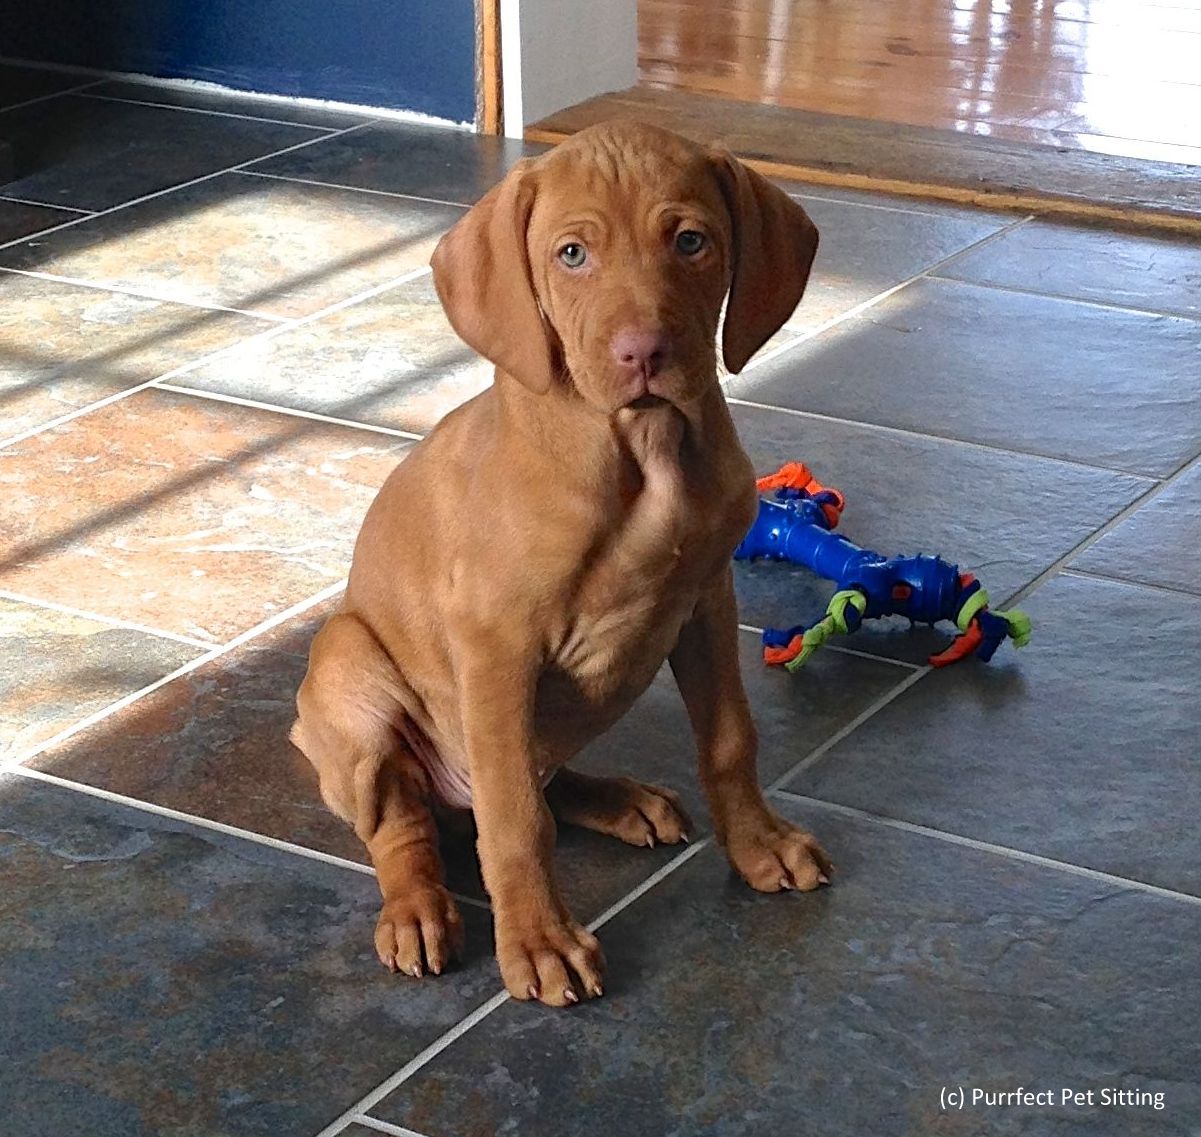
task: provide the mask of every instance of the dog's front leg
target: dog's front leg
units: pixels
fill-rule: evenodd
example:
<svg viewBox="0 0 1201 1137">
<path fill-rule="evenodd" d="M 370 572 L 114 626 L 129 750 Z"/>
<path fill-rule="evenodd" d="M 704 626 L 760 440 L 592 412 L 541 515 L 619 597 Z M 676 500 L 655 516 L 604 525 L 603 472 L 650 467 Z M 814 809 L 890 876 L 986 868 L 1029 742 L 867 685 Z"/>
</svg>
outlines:
<svg viewBox="0 0 1201 1137">
<path fill-rule="evenodd" d="M 559 897 L 552 870 L 556 827 L 545 799 L 537 764 L 533 733 L 534 696 L 537 682 L 537 662 L 524 657 L 519 644 L 478 639 L 456 654 L 463 732 L 471 776 L 473 804 L 483 878 L 493 904 L 497 957 L 505 987 L 517 1000 L 537 999 L 552 1006 L 563 1006 L 602 994 L 603 955 L 596 937 L 572 920 Z"/>
<path fill-rule="evenodd" d="M 718 839 L 734 868 L 752 887 L 768 893 L 786 889 L 811 890 L 828 881 L 831 863 L 815 839 L 771 811 L 763 796 L 756 771 L 757 736 L 740 674 L 737 619 L 731 570 L 727 570 L 701 598 L 669 659 L 688 711 L 698 745 L 700 778 L 708 801 Z"/>
</svg>

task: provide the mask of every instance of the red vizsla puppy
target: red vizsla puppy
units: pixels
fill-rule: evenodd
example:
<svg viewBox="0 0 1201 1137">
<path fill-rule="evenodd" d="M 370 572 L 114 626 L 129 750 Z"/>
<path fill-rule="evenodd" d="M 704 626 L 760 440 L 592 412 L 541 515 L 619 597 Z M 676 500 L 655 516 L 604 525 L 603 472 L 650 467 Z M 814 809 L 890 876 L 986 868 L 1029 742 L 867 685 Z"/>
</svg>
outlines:
<svg viewBox="0 0 1201 1137">
<path fill-rule="evenodd" d="M 696 732 L 700 775 L 719 840 L 734 867 L 756 890 L 814 889 L 831 869 L 817 841 L 776 815 L 765 802 L 756 775 L 757 739 L 740 676 L 730 555 L 757 513 L 754 479 L 718 384 L 716 335 L 723 299 L 729 295 L 721 347 L 726 368 L 737 373 L 788 317 L 803 293 L 819 237 L 800 205 L 726 154 L 710 152 L 660 129 L 623 122 L 592 127 L 538 159 L 521 162 L 444 236 L 433 257 L 434 282 L 450 321 L 463 340 L 496 365 L 494 386 L 448 415 L 392 474 L 364 519 L 343 604 L 315 638 L 292 738 L 318 770 L 324 799 L 366 842 L 384 898 L 375 943 L 385 965 L 410 974 L 439 973 L 461 946 L 462 921 L 444 884 L 433 807 L 473 810 L 484 880 L 493 903 L 499 969 L 511 995 L 559 1006 L 602 993 L 603 956 L 596 938 L 574 921 L 557 892 L 552 865 L 556 818 L 640 845 L 681 841 L 688 825 L 673 793 L 659 787 L 572 772 L 566 763 L 625 713 L 668 659 Z M 488 503 L 485 528 L 464 502 Z"/>
</svg>

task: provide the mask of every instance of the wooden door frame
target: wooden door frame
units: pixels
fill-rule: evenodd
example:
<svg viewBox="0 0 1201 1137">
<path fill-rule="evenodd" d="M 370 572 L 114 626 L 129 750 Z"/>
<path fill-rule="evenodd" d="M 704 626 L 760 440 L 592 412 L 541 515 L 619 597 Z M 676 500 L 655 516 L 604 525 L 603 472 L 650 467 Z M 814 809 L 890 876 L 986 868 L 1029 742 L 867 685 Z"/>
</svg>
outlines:
<svg viewBox="0 0 1201 1137">
<path fill-rule="evenodd" d="M 477 130 L 520 139 L 529 123 L 605 92 L 630 88 L 637 80 L 636 0 L 476 0 L 477 28 Z M 593 50 L 584 69 L 566 65 L 559 46 L 567 40 L 587 42 L 591 36 Z"/>
<path fill-rule="evenodd" d="M 503 104 L 503 84 L 501 38 L 500 0 L 476 0 L 477 42 L 477 130 L 482 134 L 499 135 L 504 132 Z"/>
</svg>

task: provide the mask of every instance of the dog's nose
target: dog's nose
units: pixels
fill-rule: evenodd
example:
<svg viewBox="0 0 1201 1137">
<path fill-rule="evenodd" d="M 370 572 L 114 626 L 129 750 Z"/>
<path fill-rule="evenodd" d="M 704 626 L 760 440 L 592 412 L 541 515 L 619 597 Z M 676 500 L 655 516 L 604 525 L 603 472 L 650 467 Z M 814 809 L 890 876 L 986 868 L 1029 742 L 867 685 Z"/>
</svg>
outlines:
<svg viewBox="0 0 1201 1137">
<path fill-rule="evenodd" d="M 613 356 L 622 371 L 648 379 L 659 373 L 666 363 L 670 347 L 668 337 L 664 331 L 627 328 L 620 331 L 614 336 L 611 346 Z"/>
</svg>

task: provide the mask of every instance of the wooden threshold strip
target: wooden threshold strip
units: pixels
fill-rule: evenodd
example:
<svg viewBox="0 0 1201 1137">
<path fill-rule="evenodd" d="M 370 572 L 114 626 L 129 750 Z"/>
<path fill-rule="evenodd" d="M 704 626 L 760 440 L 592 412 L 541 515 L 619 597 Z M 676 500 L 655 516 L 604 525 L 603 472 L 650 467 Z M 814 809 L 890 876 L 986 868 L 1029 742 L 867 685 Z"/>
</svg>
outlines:
<svg viewBox="0 0 1201 1137">
<path fill-rule="evenodd" d="M 675 91 L 637 88 L 599 97 L 557 113 L 525 130 L 528 141 L 556 144 L 592 123 L 617 118 L 649 120 L 706 144 L 725 147 L 765 175 L 820 185 L 854 188 L 905 196 L 1201 236 L 1201 168 L 988 138 L 945 131 L 827 115 Z"/>
</svg>

